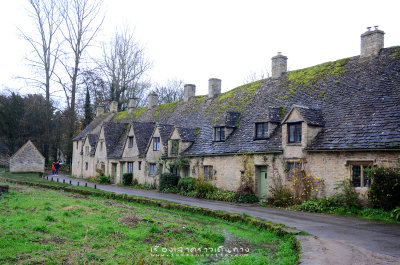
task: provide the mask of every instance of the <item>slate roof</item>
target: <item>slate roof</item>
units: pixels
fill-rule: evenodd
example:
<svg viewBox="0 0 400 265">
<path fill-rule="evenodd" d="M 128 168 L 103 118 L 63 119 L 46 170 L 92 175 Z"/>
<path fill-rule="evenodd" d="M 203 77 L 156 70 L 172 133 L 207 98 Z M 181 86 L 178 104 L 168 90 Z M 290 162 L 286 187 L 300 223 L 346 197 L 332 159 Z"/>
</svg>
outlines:
<svg viewBox="0 0 400 265">
<path fill-rule="evenodd" d="M 127 137 L 129 125 L 128 123 L 123 123 L 107 122 L 103 124 L 105 141 L 106 145 L 107 155 L 107 157 L 112 158 L 117 158 L 122 156 L 123 147 Z"/>
<path fill-rule="evenodd" d="M 89 141 L 90 147 L 91 145 L 90 155 L 94 156 L 93 155 L 95 154 L 96 146 L 98 138 L 98 135 L 96 134 L 88 134 L 87 136 Z"/>
<path fill-rule="evenodd" d="M 159 123 L 162 140 L 165 146 L 173 126 L 185 128 L 200 128 L 193 144 L 184 154 L 188 155 L 197 155 L 220 154 L 243 152 L 282 152 L 281 139 L 281 124 L 277 127 L 269 138 L 264 140 L 254 140 L 254 124 L 258 119 L 279 123 L 294 105 L 303 106 L 299 111 L 307 123 L 317 126 L 321 126 L 322 130 L 306 149 L 313 150 L 337 150 L 400 149 L 400 60 L 396 54 L 400 47 L 381 49 L 379 56 L 363 58 L 357 56 L 285 73 L 279 78 L 270 78 L 238 87 L 217 97 L 197 96 L 187 102 L 182 101 L 155 107 L 151 109 L 137 109 L 122 119 L 111 118 L 116 123 L 123 123 L 135 121 Z M 227 124 L 236 126 L 233 132 L 225 142 L 213 142 L 213 127 L 230 113 L 240 113 L 240 120 L 233 123 L 233 119 Z"/>
<path fill-rule="evenodd" d="M 168 141 L 171 134 L 174 128 L 174 126 L 173 125 L 163 124 L 157 124 L 157 127 L 159 130 L 161 141 L 163 145 L 164 149 L 164 155 L 166 155 L 168 151 Z"/>
<path fill-rule="evenodd" d="M 201 129 L 194 129 L 188 128 L 176 127 L 178 133 L 181 140 L 183 141 L 190 142 L 194 142 L 196 137 L 196 132 L 200 130 Z"/>
<path fill-rule="evenodd" d="M 106 113 L 97 117 L 86 127 L 77 135 L 72 139 L 73 141 L 80 140 L 86 137 L 87 134 L 99 134 L 99 132 L 100 128 L 103 123 L 108 121 L 115 116 L 113 113 Z M 93 131 L 97 130 L 96 131 L 96 132 Z"/>
<path fill-rule="evenodd" d="M 240 119 L 240 112 L 234 111 L 229 111 L 222 115 L 222 117 L 216 122 L 215 126 L 218 126 L 229 127 L 233 128 L 237 126 Z"/>
<path fill-rule="evenodd" d="M 155 123 L 151 122 L 132 122 L 132 127 L 134 131 L 136 142 L 138 148 L 139 154 L 139 156 L 142 156 L 146 154 L 146 151 L 148 143 L 149 143 L 150 139 L 155 127 Z"/>
</svg>

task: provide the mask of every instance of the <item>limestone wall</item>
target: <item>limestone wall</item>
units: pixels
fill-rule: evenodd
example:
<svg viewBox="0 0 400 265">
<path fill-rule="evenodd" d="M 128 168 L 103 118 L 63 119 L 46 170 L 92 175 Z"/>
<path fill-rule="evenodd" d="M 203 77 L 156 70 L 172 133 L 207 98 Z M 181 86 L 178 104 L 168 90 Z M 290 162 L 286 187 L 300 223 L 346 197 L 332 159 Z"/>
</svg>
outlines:
<svg viewBox="0 0 400 265">
<path fill-rule="evenodd" d="M 44 172 L 45 168 L 45 159 L 33 145 L 32 143 L 28 142 L 10 158 L 10 172 Z"/>
</svg>

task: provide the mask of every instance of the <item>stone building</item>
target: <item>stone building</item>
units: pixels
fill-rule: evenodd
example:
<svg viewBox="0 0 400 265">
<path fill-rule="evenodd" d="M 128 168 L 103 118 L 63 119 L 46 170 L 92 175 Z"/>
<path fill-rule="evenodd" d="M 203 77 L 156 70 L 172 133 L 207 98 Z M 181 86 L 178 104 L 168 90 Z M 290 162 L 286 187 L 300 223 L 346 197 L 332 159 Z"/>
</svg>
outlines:
<svg viewBox="0 0 400 265">
<path fill-rule="evenodd" d="M 11 155 L 9 166 L 10 164 L 10 172 L 44 172 L 45 168 L 45 158 L 30 140 L 22 146 L 12 157 Z"/>
<path fill-rule="evenodd" d="M 123 172 L 131 172 L 140 183 L 157 184 L 159 175 L 163 172 L 173 172 L 183 176 L 201 177 L 222 189 L 236 190 L 245 178 L 250 176 L 254 183 L 254 192 L 264 200 L 270 195 L 269 191 L 276 181 L 287 183 L 291 181 L 291 172 L 300 167 L 311 176 L 326 183 L 319 191 L 319 195 L 331 195 L 338 180 L 350 179 L 360 192 L 365 191 L 370 183 L 366 168 L 379 165 L 400 166 L 400 47 L 383 48 L 383 31 L 369 29 L 361 37 L 361 55 L 294 71 L 287 72 L 287 57 L 280 54 L 272 58 L 272 77 L 241 86 L 221 94 L 221 80 L 215 78 L 209 79 L 209 95 L 195 97 L 195 85 L 187 84 L 184 88 L 184 100 L 159 106 L 156 94 L 149 95 L 149 107 L 137 108 L 135 98 L 130 101 L 128 111 L 117 112 L 115 106 L 109 114 L 100 109 L 95 120 L 73 139 L 74 148 L 72 174 L 77 177 L 88 177 L 95 174 L 97 168 L 112 176 L 113 181 L 120 183 Z"/>
</svg>

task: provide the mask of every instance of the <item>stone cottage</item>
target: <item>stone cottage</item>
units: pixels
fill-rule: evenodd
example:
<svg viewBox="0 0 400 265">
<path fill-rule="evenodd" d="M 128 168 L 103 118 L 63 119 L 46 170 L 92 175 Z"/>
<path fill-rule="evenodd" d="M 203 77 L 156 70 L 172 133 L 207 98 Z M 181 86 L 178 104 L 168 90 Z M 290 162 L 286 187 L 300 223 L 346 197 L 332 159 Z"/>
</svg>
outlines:
<svg viewBox="0 0 400 265">
<path fill-rule="evenodd" d="M 235 88 L 225 93 L 221 93 L 221 80 L 215 78 L 209 79 L 209 94 L 195 97 L 195 85 L 189 84 L 184 85 L 184 100 L 162 105 L 157 104 L 157 95 L 151 93 L 147 107 L 137 109 L 135 99 L 130 99 L 128 111 L 117 112 L 117 102 L 112 102 L 109 113 L 104 113 L 104 107 L 98 107 L 96 119 L 74 138 L 72 174 L 77 177 L 90 177 L 100 170 L 112 176 L 113 182 L 120 183 L 122 174 L 130 171 L 140 183 L 157 184 L 159 175 L 163 172 L 173 172 L 179 175 L 205 179 L 219 188 L 235 191 L 247 177 L 254 181 L 254 191 L 262 199 L 266 199 L 272 186 L 278 181 L 285 183 L 291 182 L 291 172 L 300 167 L 309 175 L 325 183 L 318 195 L 331 195 L 338 180 L 351 179 L 357 190 L 364 192 L 370 183 L 366 168 L 378 165 L 400 166 L 400 47 L 384 48 L 384 32 L 377 29 L 369 30 L 361 35 L 361 55 L 325 63 L 304 69 L 287 72 L 287 56 L 280 54 L 272 58 L 272 77 Z"/>
<path fill-rule="evenodd" d="M 45 168 L 45 158 L 30 140 L 22 146 L 12 157 L 11 155 L 9 166 L 10 164 L 10 172 L 44 172 Z"/>
</svg>

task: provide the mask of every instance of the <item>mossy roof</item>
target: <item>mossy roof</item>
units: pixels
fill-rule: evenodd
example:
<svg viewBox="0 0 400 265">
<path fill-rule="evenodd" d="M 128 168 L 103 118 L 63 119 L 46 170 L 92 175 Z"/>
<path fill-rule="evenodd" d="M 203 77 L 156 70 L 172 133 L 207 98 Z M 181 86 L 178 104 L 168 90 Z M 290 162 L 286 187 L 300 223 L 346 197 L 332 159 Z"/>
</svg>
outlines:
<svg viewBox="0 0 400 265">
<path fill-rule="evenodd" d="M 188 102 L 181 101 L 156 107 L 151 109 L 139 109 L 131 115 L 119 115 L 118 123 L 137 121 L 144 122 L 153 122 L 187 128 L 200 128 L 196 133 L 193 145 L 186 151 L 186 155 L 201 155 L 246 152 L 273 152 L 282 150 L 280 125 L 275 129 L 269 139 L 254 141 L 254 123 L 258 120 L 280 122 L 294 105 L 304 106 L 309 109 L 304 111 L 305 119 L 322 126 L 322 131 L 307 148 L 313 150 L 340 150 L 400 148 L 400 60 L 395 56 L 399 47 L 381 49 L 379 56 L 367 58 L 352 57 L 286 73 L 276 79 L 269 78 L 238 87 L 217 97 L 211 99 L 206 96 L 196 96 Z M 213 127 L 230 112 L 240 113 L 240 120 L 234 124 L 234 132 L 223 142 L 213 142 Z"/>
</svg>

